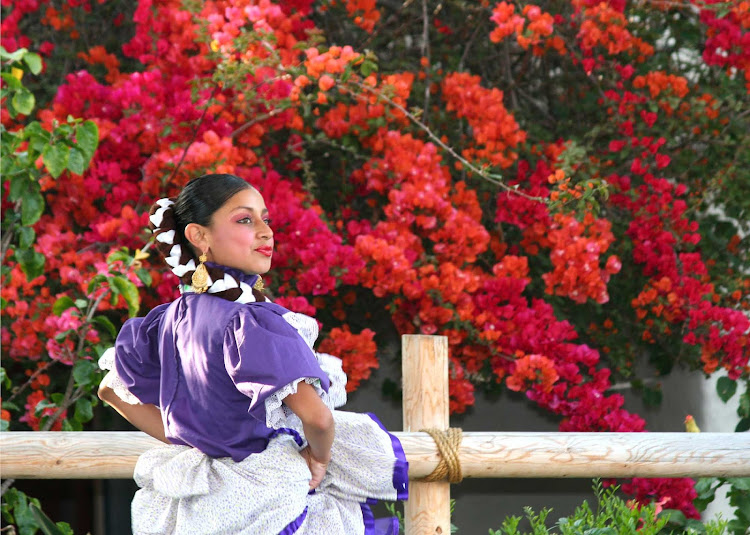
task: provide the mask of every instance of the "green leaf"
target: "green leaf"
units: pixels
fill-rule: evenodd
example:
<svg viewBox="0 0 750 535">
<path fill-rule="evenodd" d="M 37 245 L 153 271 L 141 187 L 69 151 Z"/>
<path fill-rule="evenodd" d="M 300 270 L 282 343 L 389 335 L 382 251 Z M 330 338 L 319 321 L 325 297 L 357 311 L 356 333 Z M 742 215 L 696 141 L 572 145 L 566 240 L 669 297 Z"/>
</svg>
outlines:
<svg viewBox="0 0 750 535">
<path fill-rule="evenodd" d="M 18 527 L 18 531 L 20 535 L 35 533 L 37 528 L 37 521 L 29 507 L 31 503 L 39 508 L 39 501 L 34 498 L 29 498 L 22 492 L 15 489 L 11 489 L 3 495 L 3 500 L 11 503 L 15 522 Z M 13 490 L 15 495 L 8 496 Z"/>
<path fill-rule="evenodd" d="M 750 417 L 750 389 L 749 389 L 740 396 L 739 401 L 739 405 L 737 410 L 737 414 L 742 417 Z"/>
<path fill-rule="evenodd" d="M 59 529 L 61 531 L 62 535 L 74 535 L 74 531 L 73 530 L 69 524 L 65 522 L 60 521 L 56 523 L 56 525 Z"/>
<path fill-rule="evenodd" d="M 720 399 L 725 403 L 735 394 L 737 387 L 737 382 L 725 376 L 718 378 L 716 386 L 717 393 Z"/>
<path fill-rule="evenodd" d="M 6 372 L 4 368 L 0 367 L 0 383 L 7 388 L 10 389 L 12 385 L 12 383 Z"/>
<path fill-rule="evenodd" d="M 696 481 L 695 490 L 699 497 L 704 498 L 709 496 L 713 497 L 715 494 L 715 486 L 714 488 L 715 478 L 701 478 Z"/>
<path fill-rule="evenodd" d="M 141 281 L 145 286 L 150 286 L 152 283 L 152 277 L 149 271 L 144 268 L 140 268 L 136 270 L 136 274 Z"/>
<path fill-rule="evenodd" d="M 31 92 L 24 88 L 22 88 L 15 92 L 11 101 L 14 108 L 20 113 L 24 115 L 30 115 L 34 108 L 35 104 L 35 97 Z"/>
<path fill-rule="evenodd" d="M 15 411 L 20 410 L 19 406 L 12 402 L 9 402 L 6 401 L 2 402 L 2 408 L 7 410 L 11 410 Z"/>
<path fill-rule="evenodd" d="M 0 420 L 0 432 L 8 431 L 10 427 L 10 422 L 6 420 Z"/>
<path fill-rule="evenodd" d="M 23 60 L 28 66 L 32 74 L 36 75 L 40 73 L 42 69 L 42 62 L 41 58 L 37 53 L 29 52 L 24 56 Z"/>
<path fill-rule="evenodd" d="M 70 334 L 74 332 L 73 329 L 68 329 L 63 331 L 57 332 L 54 336 L 54 340 L 60 342 L 66 339 Z"/>
<path fill-rule="evenodd" d="M 93 379 L 93 376 L 98 367 L 92 360 L 78 360 L 73 367 L 73 375 L 75 380 L 78 385 L 87 385 L 91 383 Z"/>
<path fill-rule="evenodd" d="M 51 135 L 48 131 L 41 128 L 38 122 L 34 122 L 25 128 L 25 133 L 29 140 L 29 146 L 33 154 L 34 159 L 43 152 L 45 146 L 50 143 Z M 33 129 L 32 127 L 38 127 Z"/>
<path fill-rule="evenodd" d="M 692 519 L 686 519 L 685 528 L 686 530 L 690 529 L 697 534 L 703 534 L 708 533 L 705 526 L 700 520 Z"/>
<path fill-rule="evenodd" d="M 32 247 L 35 240 L 36 236 L 35 230 L 31 227 L 26 226 L 18 228 L 17 232 L 18 240 L 18 244 L 19 248 L 24 249 L 28 249 Z"/>
<path fill-rule="evenodd" d="M 45 256 L 32 249 L 18 250 L 13 254 L 21 267 L 28 281 L 30 281 L 43 274 L 45 261 Z"/>
<path fill-rule="evenodd" d="M 75 306 L 73 299 L 68 296 L 63 296 L 58 298 L 53 305 L 53 312 L 56 316 L 60 316 L 66 310 L 70 308 Z"/>
<path fill-rule="evenodd" d="M 750 495 L 746 494 L 736 496 L 736 505 L 738 509 L 739 516 L 744 516 L 746 521 L 750 521 Z"/>
<path fill-rule="evenodd" d="M 115 327 L 113 324 L 106 316 L 99 315 L 92 318 L 92 323 L 93 323 L 103 328 L 112 338 L 116 338 L 117 332 Z"/>
<path fill-rule="evenodd" d="M 41 415 L 43 410 L 49 408 L 57 408 L 57 405 L 51 401 L 46 399 L 43 399 L 37 403 L 34 409 L 34 414 L 37 416 Z"/>
<path fill-rule="evenodd" d="M 30 189 L 24 197 L 21 206 L 21 224 L 24 226 L 30 226 L 37 222 L 43 213 L 45 206 L 45 202 L 37 184 L 33 184 Z"/>
<path fill-rule="evenodd" d="M 28 189 L 29 179 L 27 174 L 21 174 L 14 176 L 11 180 L 9 195 L 9 200 L 13 202 L 23 198 L 25 194 Z"/>
<path fill-rule="evenodd" d="M 108 264 L 113 263 L 117 261 L 121 261 L 127 265 L 132 258 L 128 253 L 126 249 L 121 249 L 111 253 L 106 260 Z"/>
<path fill-rule="evenodd" d="M 66 168 L 67 167 L 69 152 L 68 147 L 62 143 L 58 143 L 53 145 L 46 145 L 43 152 L 43 163 L 51 175 L 55 178 L 59 177 Z"/>
<path fill-rule="evenodd" d="M 28 507 L 38 524 L 39 529 L 46 535 L 65 535 L 65 533 L 59 529 L 55 523 L 45 515 L 37 505 L 32 504 Z"/>
<path fill-rule="evenodd" d="M 366 60 L 362 62 L 360 67 L 360 71 L 363 76 L 366 77 L 373 73 L 378 71 L 378 65 L 370 60 Z"/>
<path fill-rule="evenodd" d="M 82 150 L 87 165 L 95 153 L 99 140 L 99 133 L 97 125 L 92 121 L 88 120 L 76 126 L 76 140 L 78 148 Z"/>
<path fill-rule="evenodd" d="M 2 47 L 2 58 L 7 59 L 9 63 L 14 63 L 22 60 L 23 56 L 28 53 L 28 48 L 22 47 L 13 52 L 8 52 Z"/>
<path fill-rule="evenodd" d="M 110 287 L 125 298 L 128 308 L 129 316 L 134 317 L 137 313 L 139 309 L 140 303 L 139 293 L 137 287 L 132 282 L 121 276 L 115 276 L 110 279 Z"/>
<path fill-rule="evenodd" d="M 75 420 L 79 422 L 84 423 L 90 421 L 93 417 L 93 412 L 92 405 L 90 400 L 86 398 L 81 398 L 76 402 L 74 416 Z"/>
<path fill-rule="evenodd" d="M 67 167 L 69 171 L 77 175 L 81 175 L 85 172 L 87 163 L 84 156 L 82 150 L 76 147 L 71 147 L 69 151 L 69 155 Z"/>
<path fill-rule="evenodd" d="M 737 425 L 735 428 L 735 432 L 745 432 L 749 430 L 750 430 L 750 418 L 743 418 Z"/>
<path fill-rule="evenodd" d="M 107 280 L 106 276 L 102 274 L 98 274 L 90 280 L 86 291 L 90 294 L 101 285 L 101 283 Z"/>
<path fill-rule="evenodd" d="M 730 478 L 727 480 L 729 484 L 735 488 L 746 491 L 750 491 L 750 477 L 746 478 Z"/>
<path fill-rule="evenodd" d="M 652 407 L 658 407 L 662 402 L 662 391 L 660 387 L 653 388 L 644 388 L 643 393 L 643 400 L 645 405 Z"/>
<path fill-rule="evenodd" d="M 0 78 L 7 84 L 8 88 L 12 90 L 17 91 L 23 88 L 22 82 L 15 77 L 9 72 L 5 72 L 0 75 Z"/>
<path fill-rule="evenodd" d="M 680 510 L 672 509 L 664 509 L 657 517 L 661 518 L 668 515 L 668 519 L 669 524 L 684 525 L 687 519 L 684 514 Z"/>
</svg>

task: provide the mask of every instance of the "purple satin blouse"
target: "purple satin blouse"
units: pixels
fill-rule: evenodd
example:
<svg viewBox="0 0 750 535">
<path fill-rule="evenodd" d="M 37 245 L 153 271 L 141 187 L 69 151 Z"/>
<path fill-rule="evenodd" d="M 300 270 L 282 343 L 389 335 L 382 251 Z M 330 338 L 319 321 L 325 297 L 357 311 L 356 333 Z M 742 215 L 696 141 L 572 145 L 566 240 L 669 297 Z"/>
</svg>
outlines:
<svg viewBox="0 0 750 535">
<path fill-rule="evenodd" d="M 329 379 L 321 369 L 313 352 L 296 330 L 281 317 L 289 310 L 270 302 L 236 303 L 208 294 L 187 293 L 171 303 L 157 306 L 144 318 L 133 318 L 126 322 L 116 340 L 115 370 L 129 391 L 143 403 L 155 404 L 160 407 L 167 437 L 171 443 L 192 446 L 212 457 L 229 457 L 238 462 L 252 453 L 263 451 L 276 431 L 266 426 L 265 400 L 282 387 L 300 378 L 318 378 L 324 391 L 329 389 Z"/>
</svg>

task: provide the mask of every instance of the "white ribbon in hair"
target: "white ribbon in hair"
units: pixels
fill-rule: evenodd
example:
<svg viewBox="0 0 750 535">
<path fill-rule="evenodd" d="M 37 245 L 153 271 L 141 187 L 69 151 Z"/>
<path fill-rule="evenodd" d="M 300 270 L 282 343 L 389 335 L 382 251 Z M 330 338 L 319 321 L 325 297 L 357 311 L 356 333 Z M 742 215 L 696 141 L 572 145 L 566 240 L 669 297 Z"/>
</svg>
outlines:
<svg viewBox="0 0 750 535">
<path fill-rule="evenodd" d="M 217 280 L 208 290 L 209 293 L 217 293 L 238 287 L 238 283 L 235 278 L 228 274 L 225 274 L 223 279 Z"/>
<path fill-rule="evenodd" d="M 244 304 L 257 301 L 253 293 L 251 286 L 243 282 L 239 282 L 239 286 L 242 291 L 241 295 L 235 300 L 238 302 Z"/>
<path fill-rule="evenodd" d="M 150 217 L 150 221 L 154 226 L 158 230 L 161 226 L 163 219 L 164 212 L 173 206 L 175 203 L 168 198 L 163 198 L 156 201 L 156 203 L 160 208 L 155 211 Z"/>
<path fill-rule="evenodd" d="M 182 277 L 186 273 L 190 271 L 194 271 L 196 269 L 196 265 L 194 259 L 190 259 L 188 263 L 184 265 L 178 264 L 172 268 L 172 272 L 179 277 Z"/>
<path fill-rule="evenodd" d="M 174 229 L 166 232 L 163 232 L 156 236 L 156 240 L 165 243 L 170 244 L 174 243 L 175 231 Z"/>
</svg>

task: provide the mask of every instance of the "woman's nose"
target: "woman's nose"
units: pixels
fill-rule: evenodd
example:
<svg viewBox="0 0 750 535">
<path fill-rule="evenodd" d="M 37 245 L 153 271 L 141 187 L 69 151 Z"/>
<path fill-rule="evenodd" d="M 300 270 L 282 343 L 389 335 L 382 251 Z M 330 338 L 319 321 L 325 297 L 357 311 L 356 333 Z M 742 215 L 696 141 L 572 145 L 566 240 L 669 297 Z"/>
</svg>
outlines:
<svg viewBox="0 0 750 535">
<path fill-rule="evenodd" d="M 264 221 L 261 222 L 263 226 L 261 229 L 259 233 L 262 238 L 268 239 L 272 238 L 274 234 L 272 229 L 269 224 L 268 224 Z"/>
</svg>

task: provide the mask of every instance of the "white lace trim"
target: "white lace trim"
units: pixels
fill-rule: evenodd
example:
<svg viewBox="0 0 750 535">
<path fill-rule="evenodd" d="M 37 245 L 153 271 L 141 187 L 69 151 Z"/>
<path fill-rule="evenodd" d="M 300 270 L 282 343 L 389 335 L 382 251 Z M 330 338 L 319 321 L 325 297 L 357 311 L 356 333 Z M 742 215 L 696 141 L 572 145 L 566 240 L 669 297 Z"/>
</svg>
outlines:
<svg viewBox="0 0 750 535">
<path fill-rule="evenodd" d="M 283 319 L 298 331 L 309 347 L 312 349 L 319 333 L 318 323 L 315 319 L 307 315 L 290 311 L 282 315 Z"/>
<path fill-rule="evenodd" d="M 266 426 L 273 429 L 278 429 L 284 427 L 288 427 L 299 428 L 298 424 L 299 420 L 293 412 L 283 404 L 283 399 L 289 395 L 297 393 L 297 384 L 304 381 L 314 387 L 317 393 L 325 403 L 327 396 L 325 392 L 321 387 L 319 379 L 307 377 L 297 379 L 281 388 L 265 400 L 266 420 Z"/>
<path fill-rule="evenodd" d="M 99 369 L 108 370 L 108 373 L 102 381 L 102 383 L 111 388 L 120 399 L 129 404 L 134 405 L 139 405 L 143 403 L 134 395 L 130 393 L 126 386 L 121 380 L 115 369 L 115 351 L 114 347 L 109 347 L 102 355 L 98 361 Z"/>
<path fill-rule="evenodd" d="M 330 409 L 338 408 L 346 404 L 347 400 L 346 386 L 347 382 L 347 377 L 342 367 L 342 363 L 341 359 L 329 354 L 316 352 L 315 354 L 321 368 L 328 376 L 330 380 L 330 386 L 327 395 L 328 399 L 326 403 Z"/>
</svg>

